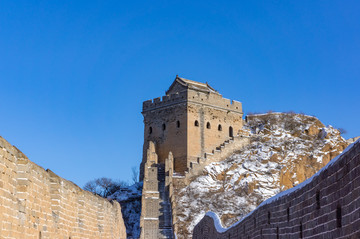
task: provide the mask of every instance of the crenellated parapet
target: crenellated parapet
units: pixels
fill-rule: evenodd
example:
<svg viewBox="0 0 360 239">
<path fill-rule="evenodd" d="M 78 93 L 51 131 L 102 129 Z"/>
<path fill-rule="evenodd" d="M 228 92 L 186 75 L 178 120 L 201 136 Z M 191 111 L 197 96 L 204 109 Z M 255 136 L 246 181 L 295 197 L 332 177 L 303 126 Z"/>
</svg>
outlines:
<svg viewBox="0 0 360 239">
<path fill-rule="evenodd" d="M 178 92 L 174 94 L 167 95 L 149 100 L 143 102 L 143 112 L 149 111 L 171 106 L 176 104 L 188 102 L 186 103 L 192 103 L 196 104 L 207 105 L 224 110 L 227 110 L 243 114 L 242 113 L 242 103 L 238 101 L 232 100 L 225 98 L 220 94 L 214 93 L 201 92 L 193 90 L 187 90 L 189 91 Z"/>
<path fill-rule="evenodd" d="M 207 165 L 214 162 L 219 162 L 224 160 L 245 146 L 250 144 L 250 138 L 247 136 L 240 135 L 225 141 L 217 147 L 210 152 L 205 153 L 204 157 L 198 158 L 196 162 L 190 162 L 190 168 L 185 172 L 185 176 L 183 179 L 186 186 L 194 179 L 192 178 L 199 176 Z"/>
<path fill-rule="evenodd" d="M 241 102 L 224 98 L 220 93 L 213 88 L 207 83 L 196 82 L 177 76 L 174 81 L 166 92 L 164 96 L 143 102 L 143 108 L 142 113 L 144 117 L 144 136 L 143 159 L 140 168 L 140 180 L 142 180 L 147 150 L 147 144 L 150 140 L 156 143 L 156 152 L 158 156 L 158 164 L 164 164 L 169 152 L 172 152 L 174 160 L 173 161 L 174 171 L 183 175 L 189 168 L 191 162 L 196 162 L 197 159 L 204 157 L 204 152 L 209 152 L 225 141 L 236 136 L 241 132 L 243 125 L 243 111 Z"/>
<path fill-rule="evenodd" d="M 210 106 L 214 108 L 218 108 L 223 110 L 236 112 L 242 114 L 242 103 L 238 101 L 232 100 L 225 98 L 223 98 L 221 94 L 215 93 L 208 93 L 200 92 L 193 90 L 189 90 L 188 93 L 187 98 L 188 102 Z"/>
<path fill-rule="evenodd" d="M 149 100 L 143 102 L 143 113 L 147 111 L 153 110 L 157 109 L 171 106 L 177 104 L 181 103 L 186 102 L 187 98 L 187 92 L 182 92 L 174 94 L 168 95 L 167 95 Z"/>
<path fill-rule="evenodd" d="M 240 137 L 243 125 L 243 114 L 241 102 L 225 98 L 207 83 L 196 82 L 176 76 L 174 81 L 166 92 L 164 96 L 143 102 L 144 132 L 143 158 L 140 168 L 140 180 L 144 181 L 142 203 L 141 232 L 142 238 L 156 238 L 156 234 L 161 238 L 172 238 L 172 233 L 178 231 L 177 212 L 178 203 L 176 196 L 179 190 L 187 185 L 192 178 L 201 174 L 205 166 L 212 162 L 216 162 L 224 159 L 232 153 L 248 143 L 248 138 Z M 158 188 L 149 190 L 149 186 L 155 186 L 154 175 L 151 170 L 156 170 L 157 176 Z M 157 217 L 150 213 L 152 209 L 159 209 L 161 214 Z M 160 203 L 160 207 L 152 204 Z"/>
</svg>

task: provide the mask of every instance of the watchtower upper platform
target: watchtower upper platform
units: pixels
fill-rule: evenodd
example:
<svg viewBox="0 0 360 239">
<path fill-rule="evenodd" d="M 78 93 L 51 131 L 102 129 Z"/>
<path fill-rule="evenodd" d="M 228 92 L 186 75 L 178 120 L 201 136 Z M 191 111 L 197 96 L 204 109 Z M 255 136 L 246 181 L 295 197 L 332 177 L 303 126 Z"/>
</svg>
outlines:
<svg viewBox="0 0 360 239">
<path fill-rule="evenodd" d="M 161 97 L 155 98 L 152 100 L 148 100 L 143 102 L 143 112 L 186 102 L 190 102 L 195 103 L 213 105 L 211 106 L 220 108 L 224 110 L 228 110 L 243 114 L 241 102 L 224 98 L 222 96 L 218 91 L 213 88 L 207 83 L 203 83 L 190 80 L 186 79 L 176 76 L 174 81 L 166 92 L 165 91 L 166 95 Z"/>
</svg>

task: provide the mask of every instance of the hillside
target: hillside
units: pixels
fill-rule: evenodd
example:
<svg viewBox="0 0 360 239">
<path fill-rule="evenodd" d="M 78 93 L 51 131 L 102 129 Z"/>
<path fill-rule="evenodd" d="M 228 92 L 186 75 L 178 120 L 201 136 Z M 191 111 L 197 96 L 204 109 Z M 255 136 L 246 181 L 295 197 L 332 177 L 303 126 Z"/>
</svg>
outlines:
<svg viewBox="0 0 360 239">
<path fill-rule="evenodd" d="M 207 211 L 213 211 L 219 215 L 224 226 L 229 226 L 237 221 L 254 209 L 263 201 L 282 191 L 295 186 L 311 176 L 347 147 L 348 143 L 342 138 L 339 131 L 330 126 L 326 127 L 315 117 L 291 113 L 268 113 L 270 114 L 254 115 L 248 116 L 244 129 L 248 131 L 251 139 L 250 144 L 222 162 L 214 163 L 207 166 L 201 175 L 178 193 L 178 210 L 179 229 L 178 238 L 189 238 L 194 227 Z"/>
<path fill-rule="evenodd" d="M 139 238 L 140 236 L 140 225 L 141 205 L 142 183 L 143 182 L 139 182 L 127 187 L 123 187 L 119 190 L 107 198 L 112 200 L 116 200 L 120 203 L 126 229 L 127 237 L 128 239 Z"/>
</svg>

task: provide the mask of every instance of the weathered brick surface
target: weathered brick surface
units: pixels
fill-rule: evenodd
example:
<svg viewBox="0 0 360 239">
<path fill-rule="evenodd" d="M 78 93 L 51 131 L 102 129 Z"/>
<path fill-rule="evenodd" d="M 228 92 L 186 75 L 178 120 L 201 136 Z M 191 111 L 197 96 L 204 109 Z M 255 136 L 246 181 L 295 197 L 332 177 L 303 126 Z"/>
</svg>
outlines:
<svg viewBox="0 0 360 239">
<path fill-rule="evenodd" d="M 49 238 L 53 239 L 108 238 L 126 238 L 125 228 L 119 203 L 115 202 L 111 202 L 82 189 L 73 183 L 58 176 L 49 170 L 46 170 L 27 159 L 27 157 L 14 147 L 10 145 L 7 141 L 0 137 L 0 239 L 20 239 L 24 238 L 28 239 L 40 239 Z"/>
<path fill-rule="evenodd" d="M 322 239 L 335 238 L 360 238 L 360 143 L 358 140 L 350 150 L 342 154 L 335 163 L 331 165 L 314 178 L 311 182 L 295 191 L 285 195 L 270 203 L 259 207 L 238 224 L 221 233 L 216 230 L 212 217 L 205 216 L 195 227 L 193 233 L 193 238 L 197 239 L 208 238 L 206 239 L 252 238 L 278 238 L 282 239 L 295 238 L 309 238 L 313 239 L 318 238 Z"/>
<path fill-rule="evenodd" d="M 242 104 L 237 101 L 232 101 L 222 97 L 222 95 L 214 91 L 204 91 L 203 87 L 210 87 L 203 83 L 195 82 L 191 81 L 190 85 L 194 84 L 199 87 L 184 86 L 178 82 L 189 81 L 182 78 L 177 77 L 165 96 L 143 102 L 143 106 L 142 113 L 144 117 L 144 136 L 143 159 L 140 169 L 140 178 L 143 179 L 143 170 L 146 159 L 146 153 L 149 141 L 155 142 L 156 148 L 156 152 L 159 157 L 159 163 L 163 164 L 171 151 L 174 158 L 174 171 L 183 174 L 187 171 L 191 162 L 197 162 L 198 158 L 203 158 L 206 153 L 211 153 L 216 147 L 235 136 L 240 135 L 243 124 L 242 115 Z"/>
</svg>

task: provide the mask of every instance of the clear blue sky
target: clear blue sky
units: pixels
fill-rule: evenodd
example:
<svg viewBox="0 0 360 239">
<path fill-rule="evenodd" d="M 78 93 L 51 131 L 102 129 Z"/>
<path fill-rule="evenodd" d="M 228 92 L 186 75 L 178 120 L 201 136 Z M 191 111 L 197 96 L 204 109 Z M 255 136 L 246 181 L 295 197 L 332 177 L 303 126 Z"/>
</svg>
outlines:
<svg viewBox="0 0 360 239">
<path fill-rule="evenodd" d="M 208 82 L 225 97 L 242 101 L 244 112 L 289 111 L 301 112 L 317 116 L 324 124 L 347 129 L 346 138 L 359 136 L 360 109 L 359 105 L 360 71 L 360 1 L 142 1 L 20 1 L 0 1 L 0 98 L 1 104 L 0 135 L 19 148 L 33 161 L 82 186 L 86 181 L 102 176 L 131 181 L 131 167 L 139 165 L 142 156 L 143 128 L 141 109 L 143 101 L 163 95 L 177 74 L 183 77 L 202 82 Z"/>
</svg>

